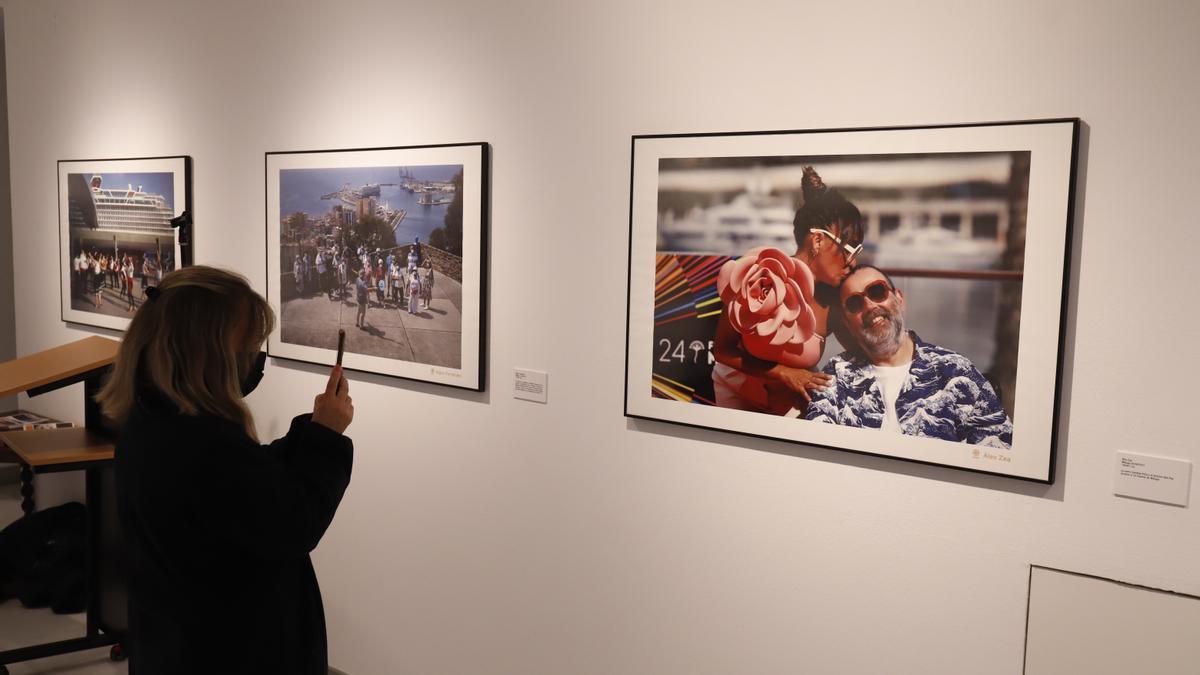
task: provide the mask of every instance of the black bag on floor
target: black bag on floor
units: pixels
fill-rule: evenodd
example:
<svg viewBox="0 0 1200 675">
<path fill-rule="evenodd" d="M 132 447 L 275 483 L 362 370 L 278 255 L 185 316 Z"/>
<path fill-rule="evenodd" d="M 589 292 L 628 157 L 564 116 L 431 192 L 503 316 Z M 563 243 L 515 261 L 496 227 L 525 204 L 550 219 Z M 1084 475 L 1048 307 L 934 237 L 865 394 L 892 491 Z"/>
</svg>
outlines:
<svg viewBox="0 0 1200 675">
<path fill-rule="evenodd" d="M 86 507 L 77 501 L 33 513 L 16 521 L 0 532 L 0 602 L 16 596 L 25 607 L 50 607 L 57 613 L 81 612 L 86 608 L 86 582 L 84 576 L 86 565 Z"/>
</svg>

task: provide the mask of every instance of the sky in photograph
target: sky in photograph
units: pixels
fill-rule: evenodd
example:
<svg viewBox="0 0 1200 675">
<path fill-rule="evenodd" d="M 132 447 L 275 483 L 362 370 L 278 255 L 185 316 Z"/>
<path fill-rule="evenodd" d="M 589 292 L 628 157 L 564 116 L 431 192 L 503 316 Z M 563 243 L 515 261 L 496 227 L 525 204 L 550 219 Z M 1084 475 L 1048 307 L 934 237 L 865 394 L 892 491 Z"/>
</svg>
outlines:
<svg viewBox="0 0 1200 675">
<path fill-rule="evenodd" d="M 102 179 L 102 187 L 110 189 L 123 189 L 131 186 L 136 190 L 140 185 L 144 193 L 160 195 L 166 198 L 168 206 L 174 207 L 173 191 L 174 185 L 174 174 L 170 172 L 140 173 L 94 173 L 86 172 L 82 174 L 89 183 L 93 175 L 100 175 Z"/>
</svg>

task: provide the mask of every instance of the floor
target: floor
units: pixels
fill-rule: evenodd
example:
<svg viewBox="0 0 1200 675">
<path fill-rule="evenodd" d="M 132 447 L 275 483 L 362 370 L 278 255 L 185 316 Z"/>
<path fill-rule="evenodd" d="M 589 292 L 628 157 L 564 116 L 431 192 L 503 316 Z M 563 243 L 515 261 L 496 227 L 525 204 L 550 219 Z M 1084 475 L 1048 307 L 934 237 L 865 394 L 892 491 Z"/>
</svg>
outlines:
<svg viewBox="0 0 1200 675">
<path fill-rule="evenodd" d="M 48 609 L 25 609 L 15 599 L 0 604 L 0 651 L 35 644 L 83 636 L 85 632 L 84 615 L 55 615 Z M 10 675 L 124 675 L 128 672 L 126 663 L 112 663 L 108 657 L 108 647 L 94 650 L 8 665 Z M 0 482 L 0 530 L 21 515 L 18 484 L 10 482 Z M 8 472 L 4 472 L 3 477 L 8 478 Z"/>
</svg>

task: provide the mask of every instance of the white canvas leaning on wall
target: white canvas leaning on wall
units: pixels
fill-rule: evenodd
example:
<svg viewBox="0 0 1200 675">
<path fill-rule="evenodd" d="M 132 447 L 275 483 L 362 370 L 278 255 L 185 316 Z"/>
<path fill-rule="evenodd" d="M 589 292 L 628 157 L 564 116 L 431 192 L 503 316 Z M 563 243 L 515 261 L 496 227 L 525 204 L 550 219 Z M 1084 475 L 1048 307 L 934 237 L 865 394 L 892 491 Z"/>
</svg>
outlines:
<svg viewBox="0 0 1200 675">
<path fill-rule="evenodd" d="M 303 152 L 266 153 L 268 300 L 278 313 L 277 325 L 267 341 L 269 355 L 332 366 L 336 358 L 339 330 L 346 331 L 344 364 L 346 368 L 482 391 L 483 385 L 488 145 L 481 143 L 448 145 Z"/>
<path fill-rule="evenodd" d="M 1024 675 L 1055 675 L 1063 673 L 1085 673 L 1089 675 L 1125 675 L 1131 673 L 1152 673 L 1156 675 L 1194 675 L 1200 662 L 1200 645 L 1195 638 L 1200 626 L 1200 597 L 1079 573 L 1034 565 L 1030 568 L 1024 670 Z"/>
<path fill-rule="evenodd" d="M 1051 483 L 1075 159 L 1078 119 L 926 127 L 648 136 L 633 138 L 626 391 L 626 415 L 1036 480 Z M 879 341 L 910 346 L 910 365 L 894 366 L 865 354 Z M 830 379 L 790 388 L 777 377 L 788 366 L 796 383 L 822 372 Z M 897 398 L 889 418 L 885 391 Z"/>
</svg>

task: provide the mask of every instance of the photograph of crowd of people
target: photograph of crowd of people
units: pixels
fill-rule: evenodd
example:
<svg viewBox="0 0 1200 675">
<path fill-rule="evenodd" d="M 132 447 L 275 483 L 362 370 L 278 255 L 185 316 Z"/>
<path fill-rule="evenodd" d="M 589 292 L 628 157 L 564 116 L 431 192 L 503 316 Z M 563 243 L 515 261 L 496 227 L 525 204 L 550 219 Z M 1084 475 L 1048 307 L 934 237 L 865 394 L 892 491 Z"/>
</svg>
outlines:
<svg viewBox="0 0 1200 675">
<path fill-rule="evenodd" d="M 157 284 L 164 273 L 173 269 L 170 256 L 160 257 L 154 253 L 121 252 L 119 242 L 115 253 L 101 253 L 98 249 L 86 250 L 81 246 L 79 254 L 71 261 L 72 273 L 71 293 L 73 309 L 86 311 L 105 312 L 104 299 L 108 295 L 110 311 L 132 313 L 146 298 L 146 288 Z"/>
<path fill-rule="evenodd" d="M 181 178 L 173 171 L 66 171 L 60 162 L 60 178 L 64 184 L 65 207 L 60 215 L 61 219 L 64 291 L 63 306 L 64 319 L 122 329 L 146 297 L 146 288 L 153 285 L 178 264 L 179 251 L 171 221 L 177 214 L 175 203 L 177 182 Z"/>
<path fill-rule="evenodd" d="M 338 328 L 347 328 L 346 352 L 448 368 L 461 367 L 462 339 L 463 168 L 460 164 L 286 169 L 279 170 L 279 224 L 277 246 L 280 265 L 280 336 L 283 344 L 334 349 Z"/>
<path fill-rule="evenodd" d="M 735 157 L 660 160 L 652 396 L 673 400 L 1005 449 L 1011 446 L 1014 420 L 1013 399 L 1017 359 L 1030 152 L 937 154 Z"/>
</svg>

